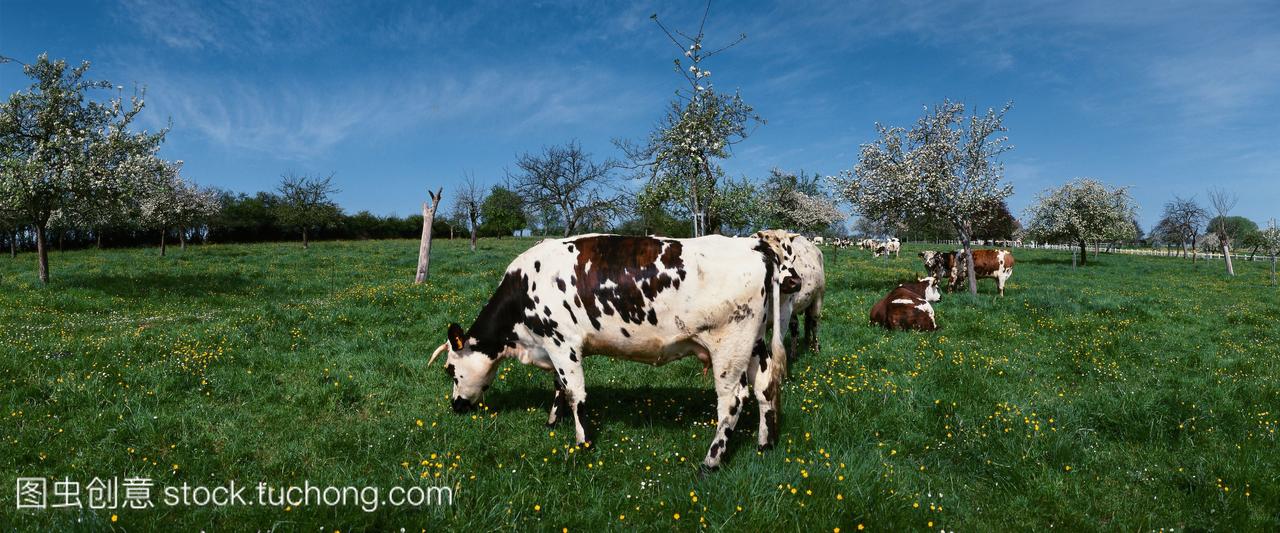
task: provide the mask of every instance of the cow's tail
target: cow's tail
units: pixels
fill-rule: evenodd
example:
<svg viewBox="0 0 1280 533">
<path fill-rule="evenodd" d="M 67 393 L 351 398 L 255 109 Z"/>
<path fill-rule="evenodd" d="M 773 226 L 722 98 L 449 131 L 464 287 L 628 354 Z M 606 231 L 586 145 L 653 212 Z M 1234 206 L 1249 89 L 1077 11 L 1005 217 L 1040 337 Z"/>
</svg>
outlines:
<svg viewBox="0 0 1280 533">
<path fill-rule="evenodd" d="M 772 321 L 771 350 L 774 363 L 772 370 L 774 383 L 781 387 L 781 381 L 787 376 L 788 357 L 783 342 L 786 324 L 782 324 L 781 286 L 780 273 L 775 273 L 774 277 L 770 280 Z"/>
</svg>

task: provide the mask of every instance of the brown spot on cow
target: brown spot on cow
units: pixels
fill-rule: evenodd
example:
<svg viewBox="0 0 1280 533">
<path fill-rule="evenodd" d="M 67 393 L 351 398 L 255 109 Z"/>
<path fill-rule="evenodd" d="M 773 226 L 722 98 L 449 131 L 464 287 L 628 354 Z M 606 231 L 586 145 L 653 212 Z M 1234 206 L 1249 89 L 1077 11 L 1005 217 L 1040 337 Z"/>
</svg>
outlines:
<svg viewBox="0 0 1280 533">
<path fill-rule="evenodd" d="M 576 287 L 579 298 L 593 326 L 599 329 L 599 316 L 616 312 L 625 323 L 640 324 L 647 319 L 648 305 L 661 293 L 686 275 L 681 254 L 682 245 L 678 241 L 644 237 L 610 236 L 591 236 L 574 241 L 579 251 L 574 271 L 581 281 Z"/>
</svg>

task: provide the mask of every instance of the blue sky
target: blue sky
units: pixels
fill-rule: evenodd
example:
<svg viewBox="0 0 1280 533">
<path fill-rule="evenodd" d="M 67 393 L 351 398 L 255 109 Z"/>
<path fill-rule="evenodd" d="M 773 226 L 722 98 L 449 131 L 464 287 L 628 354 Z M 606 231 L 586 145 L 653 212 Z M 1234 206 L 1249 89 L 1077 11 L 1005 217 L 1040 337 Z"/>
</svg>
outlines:
<svg viewBox="0 0 1280 533">
<path fill-rule="evenodd" d="M 147 89 L 146 127 L 173 126 L 162 154 L 186 161 L 185 174 L 201 183 L 242 191 L 271 190 L 282 172 L 336 174 L 340 203 L 349 211 L 407 214 L 416 213 L 428 187 L 450 188 L 468 171 L 487 184 L 497 182 L 519 153 L 575 139 L 599 157 L 617 156 L 612 138 L 641 139 L 660 118 L 664 104 L 682 82 L 670 65 L 678 52 L 648 18 L 655 11 L 670 25 L 691 30 L 701 13 L 701 2 L 331 2 L 140 0 L 84 2 L 0 0 L 0 54 L 30 62 L 40 52 L 74 61 L 91 60 L 95 77 Z M 1006 122 L 1014 149 L 1003 160 L 1016 193 L 1009 203 L 1018 216 L 1039 191 L 1082 175 L 1132 187 L 1148 229 L 1172 194 L 1204 196 L 1215 184 L 1240 194 L 1238 213 L 1262 222 L 1280 209 L 1280 2 L 1254 2 L 970 2 L 853 3 L 836 1 L 715 2 L 707 30 L 711 45 L 745 32 L 748 40 L 709 63 L 719 89 L 737 88 L 766 120 L 724 166 L 734 176 L 762 177 L 772 166 L 834 174 L 853 166 L 860 144 L 872 140 L 875 122 L 907 125 L 927 105 L 948 97 L 983 109 L 1015 101 Z M 18 67 L 0 64 L 0 89 L 8 94 L 27 85 Z"/>
</svg>

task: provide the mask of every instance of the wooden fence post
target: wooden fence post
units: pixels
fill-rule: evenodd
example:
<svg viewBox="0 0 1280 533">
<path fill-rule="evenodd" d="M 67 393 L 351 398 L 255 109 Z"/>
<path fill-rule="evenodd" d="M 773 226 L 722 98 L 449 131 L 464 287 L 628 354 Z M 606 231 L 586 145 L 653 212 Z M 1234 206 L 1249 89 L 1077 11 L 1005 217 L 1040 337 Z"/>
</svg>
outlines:
<svg viewBox="0 0 1280 533">
<path fill-rule="evenodd" d="M 427 279 L 429 272 L 429 267 L 432 227 L 434 215 L 440 203 L 442 192 L 442 187 L 434 193 L 428 191 L 432 201 L 430 206 L 424 202 L 423 207 L 423 227 L 419 253 L 418 264 L 415 279 L 415 284 L 421 284 Z"/>
</svg>

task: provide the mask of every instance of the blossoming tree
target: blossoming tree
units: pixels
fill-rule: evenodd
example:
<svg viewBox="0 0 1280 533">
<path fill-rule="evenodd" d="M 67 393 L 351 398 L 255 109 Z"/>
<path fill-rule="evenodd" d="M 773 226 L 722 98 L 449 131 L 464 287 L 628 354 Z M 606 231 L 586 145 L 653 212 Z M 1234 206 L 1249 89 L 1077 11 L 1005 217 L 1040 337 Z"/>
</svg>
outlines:
<svg viewBox="0 0 1280 533">
<path fill-rule="evenodd" d="M 1003 183 L 1003 165 L 997 158 L 1011 148 L 1004 135 L 1003 119 L 1011 104 L 998 111 L 989 108 L 986 114 L 966 116 L 964 104 L 945 100 L 926 111 L 910 129 L 877 124 L 878 140 L 862 146 L 860 160 L 852 171 L 846 171 L 831 179 L 841 194 L 863 218 L 879 221 L 887 225 L 904 223 L 921 213 L 930 213 L 949 222 L 954 227 L 966 255 L 972 254 L 973 223 L 977 215 L 993 202 L 998 202 L 1012 194 L 1012 186 Z M 977 292 L 972 261 L 967 261 L 967 274 L 971 295 Z"/>
<path fill-rule="evenodd" d="M 141 197 L 139 208 L 142 220 L 150 227 L 161 231 L 160 256 L 166 256 L 167 235 L 171 229 L 178 229 L 181 245 L 185 250 L 186 240 L 186 232 L 216 214 L 221 205 L 215 190 L 202 188 L 180 176 L 182 161 L 172 162 L 156 159 L 151 162 L 150 169 L 154 178 L 150 183 L 146 194 Z"/>
<path fill-rule="evenodd" d="M 760 196 L 762 214 L 760 227 L 780 227 L 811 234 L 818 233 L 845 219 L 845 215 L 838 209 L 822 187 L 822 181 L 817 173 L 806 177 L 803 172 L 798 174 L 776 169 L 771 169 L 770 176 L 763 185 Z"/>
<path fill-rule="evenodd" d="M 91 89 L 112 89 L 110 82 L 87 80 L 88 62 L 73 68 L 64 61 L 41 55 L 34 64 L 24 66 L 24 73 L 33 80 L 29 88 L 13 94 L 0 108 L 0 197 L 33 227 L 37 248 L 39 281 L 45 285 L 49 279 L 46 230 L 53 215 L 61 211 L 71 213 L 91 203 L 130 196 L 138 191 L 141 165 L 156 152 L 165 133 L 132 132 L 129 128 L 144 105 L 143 97 L 136 95 L 126 104 L 121 96 L 101 102 L 89 98 Z"/>
<path fill-rule="evenodd" d="M 1095 179 L 1081 178 L 1070 182 L 1059 188 L 1046 191 L 1039 196 L 1035 204 L 1028 208 L 1026 216 L 1029 220 L 1028 233 L 1033 239 L 1050 241 L 1063 240 L 1079 246 L 1082 263 L 1087 263 L 1086 243 L 1107 240 L 1131 239 L 1135 230 L 1134 220 L 1137 208 L 1126 187 L 1109 187 Z"/>
<path fill-rule="evenodd" d="M 647 204 L 672 204 L 691 217 L 695 237 L 719 230 L 723 214 L 720 208 L 726 204 L 718 197 L 727 190 L 717 161 L 731 157 L 731 147 L 748 137 L 754 126 L 765 123 L 735 90 L 732 95 L 716 91 L 711 81 L 712 70 L 706 68 L 705 61 L 743 41 L 747 37 L 743 34 L 729 44 L 709 52 L 704 49 L 705 37 L 703 30 L 710 7 L 709 1 L 697 32 L 691 35 L 668 29 L 654 14 L 651 18 L 683 55 L 673 60 L 674 68 L 688 85 L 677 92 L 662 120 L 643 145 L 617 142 L 635 168 L 647 170 L 646 198 L 641 201 Z"/>
<path fill-rule="evenodd" d="M 1276 273 L 1277 255 L 1280 255 L 1280 227 L 1278 227 L 1276 219 L 1272 218 L 1265 229 L 1259 231 L 1258 239 L 1260 244 L 1259 248 L 1266 254 L 1270 256 L 1271 262 L 1271 281 L 1276 284 Z"/>
</svg>

